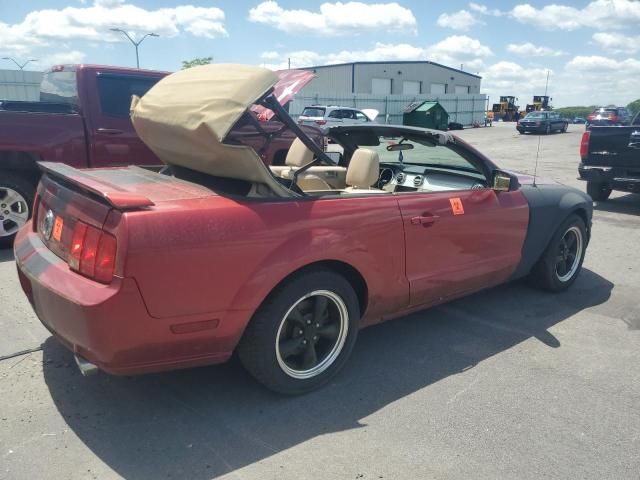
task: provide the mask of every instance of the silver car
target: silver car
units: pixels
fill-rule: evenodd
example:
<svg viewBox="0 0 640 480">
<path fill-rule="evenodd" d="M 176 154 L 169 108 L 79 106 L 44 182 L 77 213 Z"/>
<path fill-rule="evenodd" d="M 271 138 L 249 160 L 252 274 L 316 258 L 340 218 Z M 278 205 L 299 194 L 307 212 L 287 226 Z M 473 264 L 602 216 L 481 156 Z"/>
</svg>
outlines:
<svg viewBox="0 0 640 480">
<path fill-rule="evenodd" d="M 370 109 L 360 110 L 348 107 L 335 106 L 313 105 L 314 106 L 305 107 L 302 113 L 298 118 L 298 124 L 311 125 L 325 129 L 333 126 L 342 125 L 350 125 L 371 122 L 377 117 L 379 111 Z"/>
</svg>

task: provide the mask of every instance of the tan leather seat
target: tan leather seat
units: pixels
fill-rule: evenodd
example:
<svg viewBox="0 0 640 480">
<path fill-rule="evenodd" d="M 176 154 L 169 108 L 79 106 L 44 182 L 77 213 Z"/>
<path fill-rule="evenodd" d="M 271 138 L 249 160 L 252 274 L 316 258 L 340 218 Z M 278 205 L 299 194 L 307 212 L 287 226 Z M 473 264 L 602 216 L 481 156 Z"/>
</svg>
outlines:
<svg viewBox="0 0 640 480">
<path fill-rule="evenodd" d="M 359 148 L 353 154 L 347 170 L 346 179 L 347 188 L 342 192 L 347 193 L 391 193 L 371 186 L 377 182 L 379 176 L 379 157 L 377 153 L 368 149 Z"/>
<path fill-rule="evenodd" d="M 330 190 L 335 188 L 340 189 L 345 187 L 346 168 L 337 166 L 315 166 L 310 168 L 298 178 L 298 185 L 303 191 L 316 190 Z M 313 152 L 297 137 L 292 143 L 286 157 L 284 166 L 271 166 L 270 168 L 274 174 L 283 178 L 289 179 L 293 178 L 293 173 L 299 168 L 309 163 L 313 160 L 314 156 Z"/>
<path fill-rule="evenodd" d="M 299 138 L 295 138 L 290 147 L 288 151 L 287 155 L 285 159 L 285 165 L 292 167 L 301 167 L 313 161 L 314 154 Z"/>
</svg>

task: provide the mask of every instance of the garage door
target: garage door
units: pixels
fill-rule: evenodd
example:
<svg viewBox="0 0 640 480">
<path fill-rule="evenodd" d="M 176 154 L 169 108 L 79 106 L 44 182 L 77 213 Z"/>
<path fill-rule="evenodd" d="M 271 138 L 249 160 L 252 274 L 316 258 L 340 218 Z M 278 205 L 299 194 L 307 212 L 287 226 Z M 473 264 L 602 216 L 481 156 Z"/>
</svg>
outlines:
<svg viewBox="0 0 640 480">
<path fill-rule="evenodd" d="M 403 81 L 403 94 L 420 94 L 420 83 L 422 82 L 416 81 Z"/>
<path fill-rule="evenodd" d="M 469 87 L 467 86 L 457 86 L 456 84 L 455 89 L 455 93 L 458 94 L 469 94 Z"/>
<path fill-rule="evenodd" d="M 391 79 L 372 78 L 372 94 L 391 94 Z"/>
<path fill-rule="evenodd" d="M 430 93 L 433 94 L 445 94 L 446 92 L 446 85 L 444 84 L 431 84 L 431 88 Z"/>
</svg>

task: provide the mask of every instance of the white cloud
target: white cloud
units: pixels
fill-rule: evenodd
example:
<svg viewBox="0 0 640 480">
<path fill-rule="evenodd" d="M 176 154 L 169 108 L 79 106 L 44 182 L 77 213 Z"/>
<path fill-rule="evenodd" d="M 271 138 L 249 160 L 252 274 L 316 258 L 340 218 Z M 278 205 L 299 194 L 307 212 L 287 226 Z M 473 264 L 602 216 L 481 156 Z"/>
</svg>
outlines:
<svg viewBox="0 0 640 480">
<path fill-rule="evenodd" d="M 539 9 L 527 4 L 516 5 L 509 14 L 518 21 L 525 24 L 535 26 L 545 30 L 574 30 L 584 27 L 594 28 L 600 30 L 640 26 L 640 2 L 635 0 L 594 0 L 581 9 L 570 6 L 552 4 Z"/>
<path fill-rule="evenodd" d="M 640 90 L 640 60 L 633 58 L 618 60 L 606 57 L 594 55 L 595 56 L 576 56 L 567 63 L 559 81 L 559 93 L 573 101 L 569 102 L 562 101 L 565 104 L 611 104 L 624 105 L 637 98 Z"/>
<path fill-rule="evenodd" d="M 543 95 L 546 81 L 547 70 L 542 68 L 537 68 L 525 67 L 514 62 L 500 61 L 488 67 L 480 73 L 483 75 L 482 86 L 482 92 L 487 93 L 490 97 L 491 103 L 496 103 L 500 95 L 512 95 L 518 97 L 518 103 L 521 109 L 525 108 L 526 104 L 532 101 L 532 95 Z"/>
<path fill-rule="evenodd" d="M 484 59 L 493 55 L 490 49 L 477 40 L 464 36 L 450 36 L 440 42 L 425 48 L 404 43 L 400 44 L 393 44 L 377 43 L 369 50 L 345 50 L 324 54 L 304 50 L 285 53 L 280 53 L 272 51 L 262 52 L 261 57 L 266 67 L 274 69 L 286 68 L 290 58 L 292 68 L 305 67 L 316 65 L 344 63 L 356 61 L 395 61 L 428 60 L 437 62 L 456 68 L 463 64 L 466 71 L 475 72 L 479 71 L 484 64 Z"/>
<path fill-rule="evenodd" d="M 506 14 L 498 9 L 490 9 L 484 5 L 471 2 L 469 4 L 469 8 L 474 11 L 488 16 L 502 16 Z"/>
<path fill-rule="evenodd" d="M 441 27 L 457 30 L 465 31 L 474 25 L 480 23 L 473 14 L 466 10 L 461 10 L 452 14 L 443 13 L 439 16 L 436 23 Z"/>
<path fill-rule="evenodd" d="M 46 68 L 52 65 L 63 64 L 75 64 L 82 63 L 86 57 L 86 54 L 80 51 L 73 50 L 66 52 L 56 53 L 42 57 L 39 61 L 40 67 Z"/>
<path fill-rule="evenodd" d="M 249 18 L 251 22 L 265 24 L 288 33 L 299 33 L 318 36 L 355 34 L 365 31 L 376 31 L 381 30 L 398 32 L 417 33 L 417 21 L 411 10 L 400 6 L 397 2 L 367 4 L 355 1 L 346 2 L 326 3 L 321 4 L 319 12 L 300 9 L 285 10 L 276 1 L 270 0 L 261 3 L 249 10 Z"/>
<path fill-rule="evenodd" d="M 537 46 L 529 42 L 521 44 L 509 44 L 506 50 L 517 55 L 531 57 L 557 56 L 561 56 L 567 54 L 564 52 L 559 50 L 555 50 L 549 47 Z"/>
<path fill-rule="evenodd" d="M 592 37 L 595 43 L 600 47 L 612 53 L 635 53 L 640 51 L 640 36 L 627 36 L 617 33 L 603 33 L 595 33 Z"/>
<path fill-rule="evenodd" d="M 478 40 L 465 36 L 453 35 L 427 48 L 425 53 L 429 59 L 458 69 L 462 63 L 464 71 L 476 72 L 484 67 L 484 59 L 494 55 L 490 48 L 482 43 Z"/>
<path fill-rule="evenodd" d="M 66 7 L 62 9 L 46 9 L 33 11 L 27 14 L 22 22 L 13 24 L 0 22 L 0 53 L 24 55 L 36 48 L 48 46 L 55 42 L 70 40 L 104 41 L 109 42 L 124 41 L 122 36 L 108 30 L 113 27 L 120 28 L 137 37 L 148 32 L 155 32 L 162 36 L 173 37 L 184 31 L 199 37 L 211 38 L 228 36 L 224 23 L 225 15 L 221 9 L 214 7 L 198 7 L 187 5 L 149 10 L 127 3 L 123 0 L 95 0 L 92 6 L 84 7 Z"/>
</svg>

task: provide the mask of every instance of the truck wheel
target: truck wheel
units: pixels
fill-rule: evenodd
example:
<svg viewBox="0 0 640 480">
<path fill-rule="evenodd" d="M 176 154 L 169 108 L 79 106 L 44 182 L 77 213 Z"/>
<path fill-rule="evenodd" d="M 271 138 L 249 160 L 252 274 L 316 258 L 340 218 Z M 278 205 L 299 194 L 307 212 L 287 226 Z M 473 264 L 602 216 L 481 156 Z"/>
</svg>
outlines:
<svg viewBox="0 0 640 480">
<path fill-rule="evenodd" d="M 532 270 L 528 280 L 534 286 L 552 292 L 559 292 L 567 289 L 575 281 L 581 270 L 587 244 L 586 228 L 583 220 L 577 214 L 571 214 L 560 226 L 554 235 L 542 256 Z"/>
<path fill-rule="evenodd" d="M 237 350 L 241 362 L 250 374 L 267 388 L 277 392 L 291 395 L 309 392 L 324 384 L 342 368 L 350 355 L 356 340 L 360 315 L 358 299 L 352 287 L 345 278 L 329 270 L 314 270 L 297 275 L 275 290 L 254 315 L 246 329 Z"/>
<path fill-rule="evenodd" d="M 607 184 L 602 182 L 588 181 L 587 184 L 587 192 L 590 197 L 595 201 L 606 201 L 609 197 L 612 191 L 611 187 Z"/>
<path fill-rule="evenodd" d="M 562 133 L 566 133 L 568 129 L 568 124 L 564 124 L 561 131 Z"/>
<path fill-rule="evenodd" d="M 28 181 L 17 175 L 5 172 L 0 172 L 0 248 L 7 248 L 11 246 L 17 232 L 31 217 L 32 205 L 35 194 L 35 187 Z"/>
</svg>

